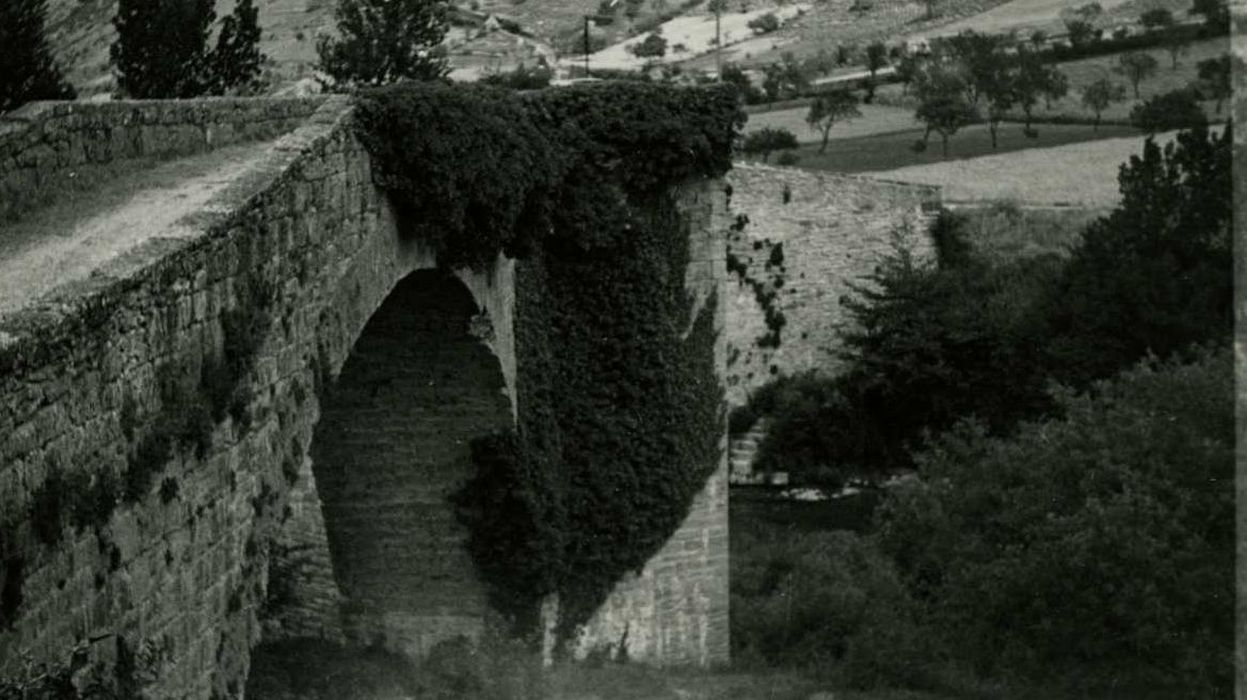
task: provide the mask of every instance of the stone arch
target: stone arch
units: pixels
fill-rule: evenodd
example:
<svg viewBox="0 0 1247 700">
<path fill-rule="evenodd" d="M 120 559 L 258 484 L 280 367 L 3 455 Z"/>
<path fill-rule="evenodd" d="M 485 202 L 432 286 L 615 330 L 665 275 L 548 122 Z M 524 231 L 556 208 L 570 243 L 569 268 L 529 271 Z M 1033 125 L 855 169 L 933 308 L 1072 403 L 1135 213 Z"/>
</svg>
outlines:
<svg viewBox="0 0 1247 700">
<path fill-rule="evenodd" d="M 473 438 L 511 426 L 513 413 L 500 362 L 489 346 L 487 318 L 464 282 L 447 272 L 420 269 L 401 279 L 364 326 L 335 381 L 326 389 L 309 453 L 325 525 L 334 578 L 342 598 L 342 624 L 348 639 L 358 644 L 376 645 L 420 657 L 439 641 L 459 635 L 478 636 L 488 609 L 483 585 L 477 580 L 466 544 L 467 531 L 457 522 L 448 498 L 473 472 L 468 445 Z"/>
</svg>

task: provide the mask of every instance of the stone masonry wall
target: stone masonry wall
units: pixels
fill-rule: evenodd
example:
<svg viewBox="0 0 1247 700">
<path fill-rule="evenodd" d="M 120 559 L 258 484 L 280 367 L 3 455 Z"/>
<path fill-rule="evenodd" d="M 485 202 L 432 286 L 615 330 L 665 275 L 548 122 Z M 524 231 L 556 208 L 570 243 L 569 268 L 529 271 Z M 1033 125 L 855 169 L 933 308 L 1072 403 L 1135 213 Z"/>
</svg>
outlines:
<svg viewBox="0 0 1247 700">
<path fill-rule="evenodd" d="M 728 565 L 728 501 L 726 428 L 724 424 L 718 467 L 696 497 L 681 527 L 639 573 L 619 581 L 610 597 L 582 630 L 574 651 L 579 658 L 599 649 L 618 657 L 622 649 L 630 660 L 666 665 L 712 666 L 730 661 Z M 721 181 L 687 185 L 679 194 L 679 209 L 690 227 L 690 261 L 686 275 L 686 287 L 694 293 L 698 310 L 711 298 L 715 299 L 716 367 L 724 368 L 726 348 L 727 293 L 724 236 L 727 226 L 726 198 Z"/>
<path fill-rule="evenodd" d="M 274 99 L 214 98 L 193 100 L 123 101 L 95 103 L 57 102 L 34 102 L 0 117 L 0 221 L 13 218 L 67 189 L 82 188 L 108 174 L 108 167 L 120 161 L 141 158 L 166 158 L 202 152 L 233 143 L 271 138 L 287 132 L 308 118 L 322 102 L 323 98 Z"/>
<path fill-rule="evenodd" d="M 132 653 L 151 698 L 238 697 L 265 617 L 273 634 L 342 636 L 341 593 L 311 454 L 323 404 L 370 320 L 402 279 L 436 266 L 431 251 L 412 239 L 372 179 L 368 155 L 352 134 L 349 102 L 331 96 L 303 125 L 283 137 L 245 190 L 230 189 L 190 222 L 196 234 L 153 239 L 97 270 L 88 282 L 53 292 L 21 311 L 0 316 L 0 676 L 20 673 L 24 658 L 62 666 L 78 647 L 92 666 L 107 670 Z M 623 581 L 594 626 L 602 640 L 617 642 L 619 624 L 628 628 L 630 657 L 664 663 L 706 663 L 727 659 L 727 554 L 725 462 L 721 464 L 681 530 L 639 577 Z M 491 270 L 455 273 L 480 312 L 471 318 L 473 363 L 497 368 L 491 415 L 514 409 L 513 263 L 500 258 Z M 696 240 L 688 278 L 703 298 L 723 287 L 722 193 L 709 183 L 687 187 L 682 198 Z M 287 584 L 308 594 L 286 617 L 272 614 L 271 572 L 304 544 L 313 564 Z M 220 416 L 210 408 L 221 366 L 242 367 Z M 134 491 L 103 519 L 97 497 L 109 483 Z"/>
<path fill-rule="evenodd" d="M 90 284 L 53 295 L 32 308 L 0 318 L 0 557 L 0 675 L 20 672 L 20 657 L 62 665 L 79 644 L 93 663 L 107 668 L 124 652 L 138 652 L 139 675 L 150 678 L 152 697 L 238 697 L 247 672 L 250 648 L 259 638 L 258 614 L 265 600 L 269 548 L 294 513 L 289 495 L 311 479 L 306 457 L 319 413 L 319 394 L 336 376 L 365 324 L 402 277 L 434 265 L 430 252 L 400 233 L 384 194 L 373 185 L 366 153 L 348 130 L 349 104 L 332 98 L 302 127 L 283 138 L 252 192 L 196 218 L 196 238 L 157 239 L 97 272 Z M 226 346 L 225 329 L 257 296 L 266 298 L 251 361 L 228 414 L 207 424 L 207 435 L 184 435 L 178 416 L 200 399 L 195 387 L 205 360 L 241 350 Z M 106 478 L 124 481 L 143 457 L 148 438 L 173 424 L 177 440 L 135 502 L 122 502 L 105 522 L 75 526 L 80 503 L 55 503 L 49 492 L 71 500 Z M 493 271 L 461 276 L 482 307 L 505 318 L 510 300 L 509 262 L 500 261 Z M 509 328 L 496 323 L 493 346 L 505 376 L 514 377 Z M 57 478 L 75 489 L 48 490 Z"/>
<path fill-rule="evenodd" d="M 745 403 L 750 392 L 778 376 L 788 376 L 807 371 L 835 373 L 841 365 L 835 354 L 840 346 L 839 336 L 849 320 L 839 301 L 899 244 L 908 246 L 919 260 L 934 254 L 927 231 L 939 207 L 940 193 L 935 187 L 877 180 L 867 177 L 738 163 L 727 177 L 732 190 L 730 206 L 734 219 L 728 234 L 727 359 L 728 402 L 733 406 Z M 766 307 L 771 309 L 769 326 Z"/>
</svg>

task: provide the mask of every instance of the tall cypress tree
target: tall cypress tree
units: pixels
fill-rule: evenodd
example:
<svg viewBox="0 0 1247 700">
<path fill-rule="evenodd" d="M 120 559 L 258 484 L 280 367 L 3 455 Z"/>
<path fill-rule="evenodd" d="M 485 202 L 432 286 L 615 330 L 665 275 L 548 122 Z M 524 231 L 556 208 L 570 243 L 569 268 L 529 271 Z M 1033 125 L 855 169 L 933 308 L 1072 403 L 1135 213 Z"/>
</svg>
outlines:
<svg viewBox="0 0 1247 700">
<path fill-rule="evenodd" d="M 45 99 L 71 99 L 77 96 L 72 86 L 65 81 L 53 58 L 45 36 L 46 0 L 2 0 L 0 4 L 0 54 L 0 114 L 9 111 L 29 101 Z"/>
<path fill-rule="evenodd" d="M 140 99 L 193 97 L 205 93 L 211 82 L 206 45 L 209 32 L 215 17 L 214 0 L 119 0 L 117 14 L 113 21 L 119 36 L 110 49 L 110 57 L 117 74 L 119 87 L 127 96 Z"/>
<path fill-rule="evenodd" d="M 386 84 L 406 79 L 433 80 L 444 77 L 449 71 L 446 59 L 437 49 L 448 28 L 447 7 L 445 0 L 340 0 L 335 12 L 339 38 L 322 37 L 317 46 L 321 69 L 339 86 Z"/>
<path fill-rule="evenodd" d="M 262 33 L 258 21 L 258 12 L 253 0 L 238 0 L 233 13 L 223 19 L 216 47 L 210 56 L 211 76 L 210 93 L 220 95 L 236 90 L 245 94 L 255 93 L 262 87 L 261 68 L 267 57 L 258 49 Z"/>
</svg>

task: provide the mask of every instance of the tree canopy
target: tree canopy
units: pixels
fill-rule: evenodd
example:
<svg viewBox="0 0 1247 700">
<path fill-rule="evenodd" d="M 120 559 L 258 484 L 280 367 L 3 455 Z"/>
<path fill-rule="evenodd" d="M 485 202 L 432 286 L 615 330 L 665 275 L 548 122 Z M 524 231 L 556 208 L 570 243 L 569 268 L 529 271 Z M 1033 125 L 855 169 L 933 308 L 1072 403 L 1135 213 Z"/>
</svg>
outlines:
<svg viewBox="0 0 1247 700">
<path fill-rule="evenodd" d="M 317 46 L 321 69 L 337 86 L 379 85 L 408 80 L 435 80 L 445 77 L 449 72 L 446 56 L 438 48 L 448 28 L 447 5 L 440 0 L 340 0 L 335 12 L 338 37 L 322 37 Z"/>
<path fill-rule="evenodd" d="M 48 99 L 71 99 L 76 96 L 74 89 L 64 79 L 53 57 L 45 37 L 46 0 L 5 0 L 0 6 L 0 46 L 4 47 L 0 52 L 0 113 L 7 112 L 27 102 Z"/>
</svg>

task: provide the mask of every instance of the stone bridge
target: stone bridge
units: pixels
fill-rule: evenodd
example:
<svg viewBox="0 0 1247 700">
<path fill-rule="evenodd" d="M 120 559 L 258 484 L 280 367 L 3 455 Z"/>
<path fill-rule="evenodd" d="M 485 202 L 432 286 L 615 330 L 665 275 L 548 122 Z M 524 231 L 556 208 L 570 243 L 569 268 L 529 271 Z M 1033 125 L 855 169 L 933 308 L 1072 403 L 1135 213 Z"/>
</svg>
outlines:
<svg viewBox="0 0 1247 700">
<path fill-rule="evenodd" d="M 485 271 L 439 271 L 430 251 L 403 233 L 404 223 L 372 180 L 369 157 L 352 132 L 350 102 L 334 97 L 290 100 L 219 100 L 30 105 L 0 122 L 0 672 L 17 675 L 30 661 L 66 665 L 74 654 L 105 666 L 137 656 L 148 667 L 154 697 L 237 697 L 247 674 L 250 650 L 262 637 L 313 636 L 386 646 L 416 656 L 450 636 L 481 634 L 490 614 L 447 497 L 471 472 L 467 441 L 513 423 L 515 413 L 514 280 L 520 263 L 501 257 Z M 707 665 L 727 660 L 727 492 L 723 461 L 668 544 L 642 571 L 624 581 L 583 632 L 580 650 L 626 641 L 628 657 L 654 663 Z M 693 232 L 688 287 L 701 296 L 724 291 L 725 205 L 722 184 L 696 181 L 679 187 L 680 211 Z M 722 332 L 715 356 L 721 371 L 725 356 Z M 124 494 L 115 508 L 106 494 Z"/>
</svg>

